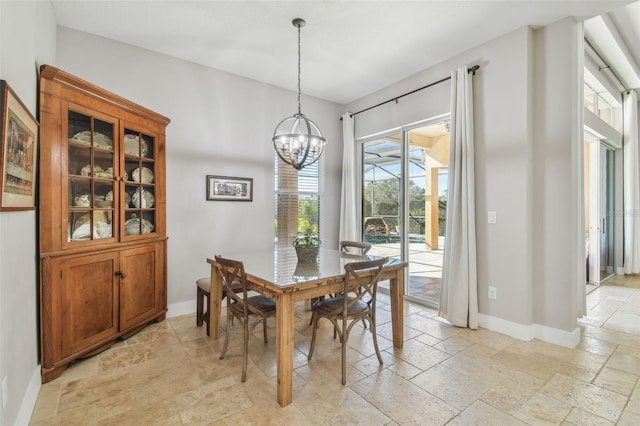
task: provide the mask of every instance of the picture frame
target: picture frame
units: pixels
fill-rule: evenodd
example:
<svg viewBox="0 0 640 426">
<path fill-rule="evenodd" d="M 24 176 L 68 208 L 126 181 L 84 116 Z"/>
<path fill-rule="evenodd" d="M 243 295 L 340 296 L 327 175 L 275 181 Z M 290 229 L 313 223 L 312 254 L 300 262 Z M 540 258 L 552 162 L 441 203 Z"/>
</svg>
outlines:
<svg viewBox="0 0 640 426">
<path fill-rule="evenodd" d="M 36 206 L 36 176 L 38 153 L 38 130 L 39 124 L 5 80 L 0 80 L 0 105 L 2 113 L 0 125 L 0 211 L 34 210 Z"/>
<path fill-rule="evenodd" d="M 210 175 L 206 175 L 206 201 L 252 201 L 253 197 L 253 178 L 248 178 Z"/>
</svg>

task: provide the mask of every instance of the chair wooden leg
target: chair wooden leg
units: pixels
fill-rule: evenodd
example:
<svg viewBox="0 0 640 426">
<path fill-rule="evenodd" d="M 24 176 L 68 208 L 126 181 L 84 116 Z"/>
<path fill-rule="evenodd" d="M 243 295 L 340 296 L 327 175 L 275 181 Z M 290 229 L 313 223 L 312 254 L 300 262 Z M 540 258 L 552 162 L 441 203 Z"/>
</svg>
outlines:
<svg viewBox="0 0 640 426">
<path fill-rule="evenodd" d="M 314 349 L 316 339 L 317 329 L 317 324 L 318 318 L 316 312 L 313 312 L 311 320 L 313 329 L 312 338 L 312 340 L 310 346 L 308 357 L 308 361 L 310 361 L 311 360 Z"/>
<path fill-rule="evenodd" d="M 225 339 L 221 353 L 220 358 L 220 359 L 224 359 L 228 346 L 229 341 L 230 329 L 230 322 L 232 315 L 230 311 L 231 310 L 228 310 L 227 315 L 226 330 L 225 335 Z"/>
<path fill-rule="evenodd" d="M 206 330 L 207 336 L 210 336 L 210 317 L 208 309 L 207 312 L 203 314 L 203 321 L 206 322 Z M 207 304 L 208 302 L 208 297 L 207 299 Z"/>
<path fill-rule="evenodd" d="M 198 327 L 202 326 L 203 324 L 204 299 L 204 292 L 199 288 L 201 287 L 197 287 L 197 300 L 196 323 Z"/>
<path fill-rule="evenodd" d="M 203 298 L 205 301 L 203 309 L 206 307 L 206 312 L 203 313 L 203 321 L 206 322 L 206 330 L 207 336 L 210 336 L 210 310 L 209 312 L 210 306 L 209 308 L 210 300 L 210 293 L 204 293 L 204 298 Z"/>
<path fill-rule="evenodd" d="M 346 356 L 347 342 L 348 338 L 346 334 L 347 332 L 346 327 L 343 326 L 342 334 L 341 338 L 342 360 L 342 385 L 346 385 Z M 334 334 L 335 332 L 335 327 L 334 329 Z"/>
<path fill-rule="evenodd" d="M 383 360 L 382 360 L 378 345 L 376 328 L 375 325 L 375 317 L 370 317 L 370 330 L 372 334 L 373 338 L 374 346 L 378 360 L 381 365 L 383 364 Z"/>
<path fill-rule="evenodd" d="M 268 343 L 267 326 L 267 322 L 266 318 L 263 318 L 263 324 L 264 342 L 265 344 Z"/>
<path fill-rule="evenodd" d="M 312 308 L 313 306 L 313 304 L 318 301 L 324 300 L 325 296 L 318 296 L 320 297 L 310 299 L 311 303 Z M 312 319 L 310 319 L 309 325 L 312 325 Z"/>
<path fill-rule="evenodd" d="M 249 333 L 248 320 L 249 319 L 245 318 L 243 326 L 244 326 L 243 331 L 243 366 L 241 382 L 245 382 L 246 380 L 247 367 L 248 349 Z"/>
</svg>

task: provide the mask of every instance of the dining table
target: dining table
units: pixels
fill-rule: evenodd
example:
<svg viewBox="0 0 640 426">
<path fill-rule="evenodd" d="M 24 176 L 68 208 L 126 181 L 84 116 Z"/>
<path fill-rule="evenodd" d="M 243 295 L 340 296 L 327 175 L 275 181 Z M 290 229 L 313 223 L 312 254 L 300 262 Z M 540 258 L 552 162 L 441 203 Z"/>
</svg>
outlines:
<svg viewBox="0 0 640 426">
<path fill-rule="evenodd" d="M 267 250 L 232 253 L 220 253 L 222 257 L 242 261 L 245 268 L 248 289 L 272 298 L 276 304 L 276 351 L 277 373 L 277 402 L 282 406 L 287 406 L 292 402 L 293 392 L 293 370 L 295 319 L 295 303 L 343 291 L 344 266 L 348 263 L 367 260 L 373 260 L 380 257 L 369 255 L 365 256 L 342 253 L 338 250 L 320 248 L 317 262 L 305 263 L 298 261 L 294 247 Z M 403 313 L 404 271 L 408 263 L 390 257 L 383 270 L 380 280 L 389 280 L 393 343 L 394 347 L 401 348 L 403 344 Z M 209 303 L 210 339 L 220 338 L 220 323 L 222 303 L 222 281 L 217 271 L 215 257 L 206 259 L 211 266 L 211 283 Z"/>
</svg>

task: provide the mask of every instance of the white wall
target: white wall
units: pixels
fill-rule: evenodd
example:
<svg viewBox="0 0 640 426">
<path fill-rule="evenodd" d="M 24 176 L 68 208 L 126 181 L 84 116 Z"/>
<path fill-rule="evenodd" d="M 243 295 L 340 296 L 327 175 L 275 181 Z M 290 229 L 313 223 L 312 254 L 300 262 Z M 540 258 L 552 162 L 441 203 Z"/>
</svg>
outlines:
<svg viewBox="0 0 640 426">
<path fill-rule="evenodd" d="M 582 193 L 581 182 L 577 182 L 577 172 L 583 169 L 583 123 L 580 118 L 582 111 L 582 62 L 577 62 L 582 55 L 582 33 L 578 34 L 578 25 L 573 19 L 569 18 L 539 30 L 535 32 L 534 75 L 535 98 L 534 103 L 534 205 L 535 221 L 534 245 L 535 249 L 534 266 L 534 319 L 537 324 L 570 332 L 576 330 L 578 314 L 573 306 L 576 299 L 577 271 L 584 273 L 583 234 L 583 222 L 576 226 L 581 217 L 577 213 L 583 209 L 576 197 Z M 581 240 L 579 252 L 574 242 Z M 585 283 L 583 275 L 580 283 Z M 580 269 L 575 268 L 579 261 Z"/>
<path fill-rule="evenodd" d="M 0 212 L 0 380 L 7 376 L 8 390 L 8 403 L 0 416 L 0 425 L 24 424 L 28 422 L 39 387 L 40 374 L 39 363 L 37 297 L 37 252 L 36 211 Z M 7 81 L 32 114 L 37 117 L 37 68 L 40 63 L 53 62 L 55 55 L 55 20 L 51 4 L 47 2 L 0 2 L 0 78 Z"/>
<path fill-rule="evenodd" d="M 475 126 L 476 212 L 479 308 L 482 326 L 526 339 L 538 337 L 569 346 L 575 344 L 576 317 L 573 307 L 576 256 L 571 253 L 572 233 L 569 229 L 577 219 L 573 207 L 575 200 L 572 173 L 573 102 L 577 99 L 572 85 L 565 89 L 563 84 L 573 84 L 575 69 L 574 43 L 575 21 L 566 20 L 542 30 L 522 28 L 484 44 L 348 105 L 349 111 L 357 111 L 447 76 L 457 67 L 477 64 L 481 67 L 473 79 Z M 356 116 L 356 136 L 361 137 L 449 112 L 449 83 L 443 83 L 402 99 Z M 493 225 L 486 224 L 488 210 L 497 211 L 498 222 Z M 497 300 L 488 300 L 487 286 L 497 287 Z M 533 131 L 542 125 L 537 136 Z M 537 63 L 545 59 L 544 66 Z"/>
<path fill-rule="evenodd" d="M 168 301 L 171 314 L 195 310 L 195 280 L 210 273 L 206 258 L 218 254 L 273 247 L 274 237 L 274 151 L 271 139 L 276 125 L 284 118 L 296 112 L 296 93 L 227 73 L 106 39 L 60 27 L 57 36 L 57 66 L 62 69 L 164 115 L 172 120 L 167 129 L 167 211 L 168 253 Z M 337 248 L 341 170 L 342 136 L 339 118 L 344 108 L 336 104 L 302 95 L 302 111 L 319 125 L 328 141 L 323 158 L 325 180 L 322 214 L 322 239 L 326 245 Z M 253 178 L 254 188 L 253 203 L 205 201 L 205 178 L 207 174 L 247 177 Z"/>
</svg>

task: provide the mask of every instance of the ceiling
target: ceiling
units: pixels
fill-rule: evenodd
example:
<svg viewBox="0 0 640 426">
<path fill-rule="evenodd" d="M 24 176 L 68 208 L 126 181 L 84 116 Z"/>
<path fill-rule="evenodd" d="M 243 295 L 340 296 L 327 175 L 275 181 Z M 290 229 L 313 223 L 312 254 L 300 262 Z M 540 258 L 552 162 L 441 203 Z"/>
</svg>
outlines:
<svg viewBox="0 0 640 426">
<path fill-rule="evenodd" d="M 292 90 L 297 90 L 297 30 L 290 22 L 298 16 L 308 22 L 301 32 L 302 56 L 302 73 L 301 84 L 303 93 L 342 104 L 346 104 L 483 43 L 523 26 L 544 26 L 569 16 L 587 18 L 613 11 L 606 19 L 616 30 L 618 39 L 624 41 L 628 52 L 635 49 L 635 65 L 638 79 L 640 35 L 640 1 L 628 7 L 629 0 L 509 1 L 376 1 L 354 0 L 297 1 L 135 0 L 122 1 L 104 0 L 51 0 L 58 25 L 104 37 Z M 611 50 L 610 39 L 602 49 Z"/>
</svg>

